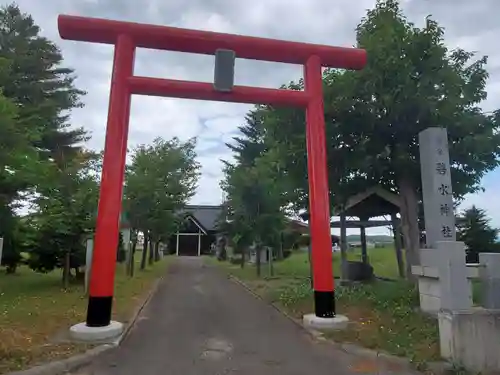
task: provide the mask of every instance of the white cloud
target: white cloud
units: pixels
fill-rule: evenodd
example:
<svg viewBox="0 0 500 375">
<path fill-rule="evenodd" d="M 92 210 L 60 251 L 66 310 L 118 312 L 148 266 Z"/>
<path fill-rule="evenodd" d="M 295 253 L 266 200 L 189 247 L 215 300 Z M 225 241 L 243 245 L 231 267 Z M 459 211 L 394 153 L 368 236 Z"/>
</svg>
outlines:
<svg viewBox="0 0 500 375">
<path fill-rule="evenodd" d="M 326 0 L 257 0 L 242 2 L 222 0 L 194 0 L 174 1 L 146 0 L 139 2 L 132 0 L 87 0 L 83 1 L 53 0 L 44 3 L 34 0 L 16 0 L 22 10 L 31 14 L 42 28 L 45 35 L 61 46 L 67 66 L 74 67 L 78 76 L 77 85 L 89 93 L 84 99 L 86 107 L 72 112 L 72 120 L 75 125 L 83 125 L 94 134 L 89 146 L 98 149 L 103 148 L 113 53 L 112 47 L 60 40 L 57 30 L 57 17 L 59 13 L 159 24 L 198 29 L 344 46 L 352 46 L 355 40 L 355 27 L 367 9 L 374 5 L 375 0 L 338 0 L 334 2 Z M 195 202 L 202 203 L 218 203 L 222 197 L 218 185 L 221 174 L 219 159 L 231 157 L 223 143 L 230 141 L 250 107 L 246 105 L 169 99 L 134 97 L 131 112 L 129 146 L 152 141 L 156 136 L 168 137 L 177 136 L 183 140 L 197 135 L 199 140 L 197 148 L 203 172 Z M 474 2 L 466 0 L 404 0 L 402 5 L 410 19 L 421 26 L 427 14 L 431 14 L 446 30 L 446 39 L 450 47 L 458 46 L 490 56 L 488 91 L 490 95 L 483 107 L 488 110 L 500 107 L 500 54 L 496 42 L 500 29 L 494 9 L 500 9 L 497 0 L 481 0 Z M 213 75 L 213 57 L 169 52 L 139 49 L 137 53 L 135 71 L 137 75 L 211 82 Z M 303 70 L 297 66 L 243 60 L 236 63 L 236 84 L 269 87 L 274 87 L 301 76 Z M 500 205 L 496 199 L 492 184 L 485 193 L 468 197 L 466 204 L 476 203 L 488 209 L 496 224 L 500 226 Z M 11 1 L 1 0 L 5 4 Z"/>
</svg>

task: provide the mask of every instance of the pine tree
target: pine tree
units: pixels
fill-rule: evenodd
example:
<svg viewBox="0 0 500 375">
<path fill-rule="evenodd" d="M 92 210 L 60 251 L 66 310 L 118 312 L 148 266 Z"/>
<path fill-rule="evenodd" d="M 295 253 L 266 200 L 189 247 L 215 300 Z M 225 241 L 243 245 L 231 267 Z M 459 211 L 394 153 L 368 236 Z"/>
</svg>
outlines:
<svg viewBox="0 0 500 375">
<path fill-rule="evenodd" d="M 82 105 L 79 99 L 85 92 L 75 88 L 73 70 L 62 67 L 63 58 L 60 50 L 55 44 L 40 35 L 40 29 L 30 15 L 22 13 L 16 4 L 0 7 L 0 86 L 1 90 L 0 103 L 0 191 L 0 210 L 3 222 L 15 222 L 13 215 L 13 205 L 21 192 L 32 189 L 50 191 L 50 189 L 39 189 L 46 182 L 43 178 L 54 165 L 62 171 L 81 151 L 80 145 L 88 138 L 83 128 L 70 128 L 68 121 L 69 111 Z M 0 225 L 0 236 L 4 236 L 4 251 L 11 259 L 10 270 L 15 270 L 15 263 L 20 259 L 13 233 L 15 225 Z"/>
<path fill-rule="evenodd" d="M 5 68 L 8 74 L 0 74 L 0 86 L 5 97 L 13 101 L 18 107 L 18 126 L 29 133 L 34 146 L 41 150 L 44 158 L 58 158 L 63 151 L 66 156 L 80 150 L 75 145 L 87 139 L 83 128 L 69 129 L 67 111 L 81 106 L 80 97 L 86 93 L 74 87 L 75 76 L 72 69 L 62 67 L 63 58 L 60 50 L 54 43 L 39 35 L 40 29 L 30 15 L 22 13 L 17 5 L 12 4 L 0 8 L 0 36 L 2 43 L 0 50 L 0 56 L 9 64 Z"/>
<path fill-rule="evenodd" d="M 467 262 L 474 263 L 478 262 L 479 253 L 484 252 L 497 252 L 498 246 L 496 240 L 499 233 L 499 230 L 490 226 L 490 221 L 485 211 L 474 206 L 464 211 L 463 215 L 457 220 L 458 239 L 466 244 L 467 248 Z"/>
<path fill-rule="evenodd" d="M 246 115 L 245 124 L 237 128 L 241 132 L 241 136 L 234 137 L 235 144 L 226 144 L 235 154 L 235 158 L 238 164 L 246 166 L 253 166 L 256 159 L 266 151 L 266 146 L 264 142 L 263 112 L 258 107 Z"/>
<path fill-rule="evenodd" d="M 0 90 L 0 238 L 3 238 L 3 245 L 2 264 L 6 269 L 8 273 L 14 273 L 17 265 L 21 259 L 18 243 L 15 235 L 17 224 L 17 219 L 14 212 L 15 207 L 14 202 L 18 197 L 18 193 L 25 185 L 25 179 L 22 170 L 30 161 L 29 149 L 30 147 L 25 134 L 17 129 L 15 119 L 17 115 L 16 107 L 11 101 L 4 97 Z M 2 74 L 2 63 L 5 61 L 0 59 L 0 77 Z"/>
</svg>

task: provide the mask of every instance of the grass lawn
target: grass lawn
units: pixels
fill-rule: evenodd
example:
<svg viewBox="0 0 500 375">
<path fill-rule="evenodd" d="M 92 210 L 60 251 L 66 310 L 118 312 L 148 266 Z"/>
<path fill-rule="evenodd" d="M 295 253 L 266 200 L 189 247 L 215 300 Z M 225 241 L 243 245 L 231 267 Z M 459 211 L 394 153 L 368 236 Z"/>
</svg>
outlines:
<svg viewBox="0 0 500 375">
<path fill-rule="evenodd" d="M 368 250 L 369 260 L 374 269 L 376 276 L 393 279 L 398 279 L 398 271 L 396 258 L 394 248 L 389 246 L 387 247 L 377 248 Z M 274 262 L 274 277 L 297 278 L 308 278 L 310 274 L 310 268 L 308 254 L 304 251 L 295 251 L 292 257 L 282 262 Z M 251 278 L 256 277 L 255 272 L 251 267 L 241 270 L 240 265 L 235 265 L 225 264 L 228 268 L 240 273 L 247 278 Z M 336 277 L 340 277 L 340 253 L 337 252 L 333 254 L 333 272 Z M 347 259 L 352 261 L 357 260 L 361 261 L 361 252 L 359 248 L 347 254 Z M 262 265 L 263 275 L 268 275 L 269 265 Z"/>
<path fill-rule="evenodd" d="M 419 304 L 417 291 L 403 280 L 396 280 L 398 274 L 394 248 L 369 249 L 370 261 L 377 276 L 395 279 L 395 281 L 382 281 L 349 287 L 337 286 L 336 291 L 337 312 L 349 316 L 351 323 L 347 330 L 329 333 L 328 335 L 336 341 L 349 342 L 401 356 L 407 357 L 419 364 L 439 359 L 439 346 L 437 321 L 421 314 L 415 310 Z M 278 305 L 296 318 L 301 318 L 304 313 L 313 312 L 313 300 L 309 274 L 310 270 L 307 254 L 297 252 L 283 262 L 274 262 L 274 277 L 269 277 L 268 265 L 263 265 L 262 278 L 257 278 L 255 267 L 246 265 L 244 269 L 227 262 L 218 262 L 212 258 L 208 262 L 219 265 L 243 281 L 267 300 Z M 334 254 L 334 274 L 339 275 L 340 260 L 338 254 Z M 349 259 L 358 259 L 359 253 L 349 254 Z"/>
<path fill-rule="evenodd" d="M 51 342 L 55 334 L 67 329 L 73 324 L 84 321 L 86 314 L 87 300 L 82 285 L 74 285 L 65 291 L 61 286 L 61 271 L 59 270 L 46 274 L 35 273 L 26 267 L 20 267 L 17 274 L 13 275 L 0 274 L 0 374 L 21 369 L 53 359 L 66 357 L 84 351 L 90 347 L 84 344 L 63 344 Z M 134 278 L 130 279 L 125 274 L 124 265 L 118 265 L 116 274 L 113 318 L 122 322 L 126 322 L 157 279 L 163 274 L 168 263 L 168 257 L 143 271 L 136 270 Z M 140 253 L 135 257 L 140 258 Z"/>
</svg>

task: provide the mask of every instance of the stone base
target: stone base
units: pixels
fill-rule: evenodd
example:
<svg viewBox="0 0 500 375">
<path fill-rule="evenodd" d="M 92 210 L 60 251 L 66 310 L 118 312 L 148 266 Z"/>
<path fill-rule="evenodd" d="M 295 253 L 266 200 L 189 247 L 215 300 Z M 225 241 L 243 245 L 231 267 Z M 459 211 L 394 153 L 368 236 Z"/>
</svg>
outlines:
<svg viewBox="0 0 500 375">
<path fill-rule="evenodd" d="M 80 323 L 75 325 L 70 328 L 70 337 L 75 340 L 87 342 L 96 342 L 111 341 L 117 338 L 122 334 L 123 330 L 123 324 L 115 321 L 111 321 L 110 325 L 103 327 L 89 327 L 84 323 Z"/>
<path fill-rule="evenodd" d="M 439 316 L 440 349 L 442 357 L 453 363 L 458 364 L 475 373 L 498 373 L 500 370 L 500 339 L 500 310 L 489 310 L 481 308 L 475 308 L 470 310 L 453 312 L 447 311 L 440 311 Z"/>
<path fill-rule="evenodd" d="M 314 314 L 307 314 L 303 316 L 303 323 L 306 328 L 320 331 L 339 330 L 345 329 L 347 326 L 349 321 L 347 317 L 342 315 L 337 315 L 332 318 L 324 318 L 318 317 Z"/>
</svg>

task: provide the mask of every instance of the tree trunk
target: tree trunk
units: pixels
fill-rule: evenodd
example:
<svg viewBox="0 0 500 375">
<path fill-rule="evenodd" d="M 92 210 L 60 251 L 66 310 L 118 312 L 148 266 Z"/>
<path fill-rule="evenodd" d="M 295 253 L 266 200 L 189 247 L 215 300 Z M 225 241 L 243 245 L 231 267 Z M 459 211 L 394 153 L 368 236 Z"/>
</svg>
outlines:
<svg viewBox="0 0 500 375">
<path fill-rule="evenodd" d="M 412 179 L 408 176 L 402 176 L 398 180 L 398 185 L 400 193 L 401 205 L 402 230 L 404 238 L 406 267 L 406 275 L 409 280 L 415 281 L 415 276 L 414 278 L 411 272 L 411 265 L 419 265 L 420 233 L 418 223 L 418 198 L 416 190 L 412 183 Z"/>
<path fill-rule="evenodd" d="M 313 274 L 312 255 L 312 246 L 310 242 L 309 241 L 308 248 L 308 254 L 309 268 L 310 274 L 309 276 L 310 280 L 310 284 L 312 290 L 314 286 L 313 283 Z"/>
<path fill-rule="evenodd" d="M 156 242 L 155 243 L 155 248 L 154 253 L 155 259 L 154 257 L 155 262 L 161 261 L 160 260 L 159 244 L 160 242 L 158 241 Z"/>
<path fill-rule="evenodd" d="M 392 224 L 394 236 L 394 240 L 395 250 L 398 268 L 399 277 L 404 279 L 405 275 L 405 266 L 402 253 L 401 236 L 401 228 L 400 221 L 394 213 L 391 217 Z"/>
<path fill-rule="evenodd" d="M 149 244 L 149 254 L 148 261 L 149 265 L 153 265 L 155 257 L 155 243 L 153 243 L 153 239 L 151 238 L 150 237 Z"/>
<path fill-rule="evenodd" d="M 283 260 L 284 258 L 284 248 L 283 250 L 284 242 L 284 235 L 282 230 L 280 233 L 280 238 L 278 251 L 277 258 L 279 260 Z"/>
<path fill-rule="evenodd" d="M 361 248 L 362 258 L 362 263 L 365 264 L 369 264 L 369 260 L 367 252 L 367 244 L 366 233 L 366 229 L 363 225 L 360 229 Z M 370 219 L 366 220 L 367 221 Z"/>
<path fill-rule="evenodd" d="M 144 241 L 142 253 L 140 269 L 143 270 L 144 270 L 146 266 L 147 254 L 148 247 L 149 241 L 149 235 L 145 234 L 144 235 Z"/>
<path fill-rule="evenodd" d="M 349 280 L 348 270 L 347 255 L 347 244 L 346 221 L 346 217 L 344 213 L 340 213 L 340 239 L 341 245 L 340 243 L 341 253 L 341 276 L 342 280 Z"/>
<path fill-rule="evenodd" d="M 241 260 L 241 268 L 244 268 L 245 267 L 246 257 L 246 250 L 247 252 L 246 246 L 243 246 L 241 250 L 242 255 Z"/>
<path fill-rule="evenodd" d="M 130 277 L 132 277 L 134 276 L 135 268 L 135 255 L 137 244 L 137 239 L 135 239 L 132 244 L 131 254 L 130 261 L 130 269 L 129 273 Z"/>
<path fill-rule="evenodd" d="M 69 251 L 65 253 L 63 269 L 62 281 L 63 283 L 63 288 L 66 289 L 69 287 L 70 271 L 70 253 Z"/>
<path fill-rule="evenodd" d="M 256 247 L 256 262 L 257 276 L 260 277 L 261 275 L 261 244 L 259 243 Z"/>
<path fill-rule="evenodd" d="M 75 272 L 75 279 L 79 284 L 84 282 L 85 274 L 85 273 L 81 271 L 80 267 L 76 267 L 74 268 Z"/>
<path fill-rule="evenodd" d="M 129 250 L 127 268 L 127 275 L 130 277 L 132 277 L 134 273 L 134 267 L 135 259 L 134 257 L 137 244 L 137 240 L 135 239 L 136 240 L 132 241 L 132 245 L 130 249 Z"/>
<path fill-rule="evenodd" d="M 274 249 L 271 247 L 269 247 L 267 251 L 269 265 L 269 269 L 270 277 L 273 277 L 274 275 L 274 267 L 273 263 Z"/>
</svg>

